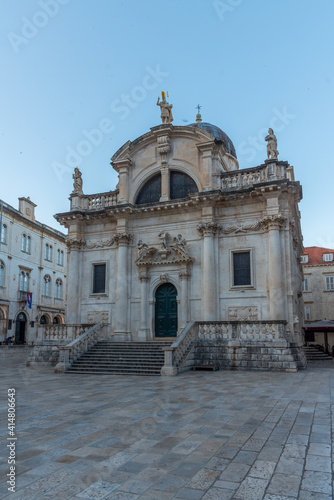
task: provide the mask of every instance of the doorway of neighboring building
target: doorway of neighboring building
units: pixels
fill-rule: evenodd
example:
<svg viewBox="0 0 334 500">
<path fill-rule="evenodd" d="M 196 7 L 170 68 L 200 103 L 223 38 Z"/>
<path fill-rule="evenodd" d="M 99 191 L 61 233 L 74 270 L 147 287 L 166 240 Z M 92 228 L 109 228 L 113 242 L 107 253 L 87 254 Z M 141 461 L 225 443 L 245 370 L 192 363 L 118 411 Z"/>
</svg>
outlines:
<svg viewBox="0 0 334 500">
<path fill-rule="evenodd" d="M 15 335 L 15 343 L 18 344 L 23 344 L 25 341 L 26 328 L 27 320 L 25 313 L 21 312 L 17 316 L 16 320 Z"/>
<path fill-rule="evenodd" d="M 177 315 L 177 289 L 172 283 L 165 283 L 160 285 L 156 291 L 155 297 L 156 301 L 155 306 L 155 337 L 176 337 L 177 333 L 178 318 Z"/>
</svg>

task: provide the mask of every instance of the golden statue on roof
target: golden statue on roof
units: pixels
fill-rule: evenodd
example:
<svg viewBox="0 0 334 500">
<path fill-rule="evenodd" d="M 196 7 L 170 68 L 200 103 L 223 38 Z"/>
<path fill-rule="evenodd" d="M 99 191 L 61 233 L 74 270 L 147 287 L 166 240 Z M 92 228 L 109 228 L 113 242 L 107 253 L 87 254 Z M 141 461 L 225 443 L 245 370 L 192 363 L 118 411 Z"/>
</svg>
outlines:
<svg viewBox="0 0 334 500">
<path fill-rule="evenodd" d="M 172 109 L 173 105 L 169 104 L 168 100 L 169 96 L 167 91 L 167 101 L 166 98 L 165 92 L 161 91 L 161 96 L 162 100 L 160 102 L 160 97 L 158 97 L 157 104 L 159 107 L 160 105 L 161 112 L 161 116 L 162 124 L 168 124 L 172 122 L 173 120 Z"/>
</svg>

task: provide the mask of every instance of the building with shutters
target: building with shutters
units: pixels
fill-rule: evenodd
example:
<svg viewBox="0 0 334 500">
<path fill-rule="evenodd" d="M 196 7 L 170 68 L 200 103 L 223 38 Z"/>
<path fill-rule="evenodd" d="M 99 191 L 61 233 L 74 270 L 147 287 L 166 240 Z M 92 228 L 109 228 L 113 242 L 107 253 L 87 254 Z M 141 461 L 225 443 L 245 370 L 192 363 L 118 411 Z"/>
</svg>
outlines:
<svg viewBox="0 0 334 500">
<path fill-rule="evenodd" d="M 302 195 L 300 184 L 294 178 L 293 166 L 277 159 L 277 150 L 270 146 L 273 134 L 268 136 L 268 159 L 261 165 L 240 170 L 233 143 L 219 127 L 202 121 L 198 113 L 195 123 L 184 126 L 174 126 L 162 117 L 164 122 L 133 141 L 128 140 L 112 157 L 111 164 L 118 174 L 119 182 L 115 190 L 94 194 L 84 194 L 81 173 L 76 168 L 69 211 L 54 216 L 68 231 L 67 244 L 69 252 L 67 291 L 67 322 L 74 324 L 96 323 L 101 320 L 107 323 L 110 338 L 129 342 L 167 339 L 188 338 L 188 349 L 196 349 L 204 364 L 214 359 L 221 367 L 243 369 L 272 369 L 292 371 L 304 366 L 302 327 L 303 323 L 302 274 L 299 257 L 302 252 L 302 240 L 298 204 Z M 166 375 L 176 373 L 174 369 L 164 371 Z"/>
<path fill-rule="evenodd" d="M 40 222 L 35 219 L 35 205 L 29 198 L 21 197 L 18 210 L 3 201 L 2 205 L 0 256 L 0 343 L 10 336 L 18 344 L 33 344 L 36 337 L 36 330 L 39 324 L 56 323 L 64 323 L 66 283 L 66 271 L 67 255 L 64 234 Z"/>
</svg>

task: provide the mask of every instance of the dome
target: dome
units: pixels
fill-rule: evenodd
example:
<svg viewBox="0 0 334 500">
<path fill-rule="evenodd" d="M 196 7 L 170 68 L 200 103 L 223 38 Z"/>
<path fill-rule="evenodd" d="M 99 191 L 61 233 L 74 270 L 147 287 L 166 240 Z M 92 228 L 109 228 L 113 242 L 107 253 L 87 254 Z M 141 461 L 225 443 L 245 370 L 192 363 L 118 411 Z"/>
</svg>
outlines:
<svg viewBox="0 0 334 500">
<path fill-rule="evenodd" d="M 222 141 L 222 142 L 227 150 L 227 152 L 235 158 L 237 158 L 236 152 L 234 146 L 232 142 L 225 132 L 224 132 L 218 127 L 212 124 L 205 122 L 197 122 L 199 123 L 194 123 L 187 126 L 200 128 L 204 130 L 205 130 L 214 136 L 217 140 Z"/>
</svg>

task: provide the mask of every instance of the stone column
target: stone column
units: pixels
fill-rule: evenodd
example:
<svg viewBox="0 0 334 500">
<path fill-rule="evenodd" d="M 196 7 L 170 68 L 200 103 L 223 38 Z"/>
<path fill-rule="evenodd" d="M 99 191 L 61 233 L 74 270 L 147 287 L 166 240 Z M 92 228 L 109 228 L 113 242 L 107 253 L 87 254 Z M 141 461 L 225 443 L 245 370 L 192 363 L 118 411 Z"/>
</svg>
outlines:
<svg viewBox="0 0 334 500">
<path fill-rule="evenodd" d="M 170 198 L 170 185 L 169 168 L 165 166 L 161 168 L 161 196 L 159 201 L 168 201 Z"/>
<path fill-rule="evenodd" d="M 203 240 L 203 252 L 202 275 L 202 315 L 204 321 L 213 321 L 218 319 L 216 288 L 216 272 L 215 259 L 214 236 L 219 228 L 219 226 L 213 222 L 207 222 L 205 223 L 201 223 L 198 227 L 199 232 L 202 234 Z"/>
<path fill-rule="evenodd" d="M 179 331 L 185 328 L 189 320 L 189 316 L 188 287 L 188 283 L 191 275 L 189 271 L 180 271 L 179 276 L 181 283 L 181 287 L 180 316 Z"/>
<path fill-rule="evenodd" d="M 202 173 L 201 177 L 203 186 L 203 190 L 208 190 L 213 189 L 212 182 L 212 176 L 213 172 L 212 161 L 214 142 L 206 142 L 208 143 L 201 144 L 197 146 L 201 154 L 202 163 L 201 168 L 201 173 Z"/>
<path fill-rule="evenodd" d="M 128 295 L 129 291 L 128 258 L 128 247 L 133 237 L 128 233 L 119 233 L 115 235 L 115 239 L 118 245 L 117 267 L 116 286 L 116 319 L 115 323 L 116 327 L 114 333 L 121 336 L 118 340 L 128 340 L 129 338 L 130 332 L 128 328 L 128 312 L 129 306 Z"/>
<path fill-rule="evenodd" d="M 138 340 L 143 341 L 148 340 L 148 335 L 149 331 L 148 324 L 148 316 L 149 286 L 150 277 L 146 272 L 142 272 L 139 277 L 141 284 L 141 298 L 140 321 L 140 329 L 138 333 Z"/>
<path fill-rule="evenodd" d="M 66 242 L 68 250 L 67 295 L 66 318 L 66 323 L 71 324 L 76 324 L 80 323 L 80 288 L 79 283 L 81 274 L 80 267 L 80 262 L 81 250 L 85 244 L 84 239 L 68 238 Z"/>
<path fill-rule="evenodd" d="M 129 203 L 129 177 L 130 169 L 132 165 L 132 161 L 130 157 L 112 163 L 113 168 L 118 172 L 119 176 L 119 188 L 118 203 Z"/>
<path fill-rule="evenodd" d="M 265 217 L 262 222 L 267 227 L 268 233 L 268 251 L 269 255 L 268 270 L 269 309 L 269 316 L 268 320 L 286 320 L 285 301 L 286 303 L 286 293 L 285 286 L 283 282 L 284 270 L 285 263 L 282 260 L 281 236 L 280 229 L 284 227 L 286 222 L 286 218 L 279 214 Z"/>
</svg>

